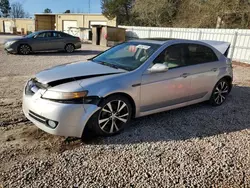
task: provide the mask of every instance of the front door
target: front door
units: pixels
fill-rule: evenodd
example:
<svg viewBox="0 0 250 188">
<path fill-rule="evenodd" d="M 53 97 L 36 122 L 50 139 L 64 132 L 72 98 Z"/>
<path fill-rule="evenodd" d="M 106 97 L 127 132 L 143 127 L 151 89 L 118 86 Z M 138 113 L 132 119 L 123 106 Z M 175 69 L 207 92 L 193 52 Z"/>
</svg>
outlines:
<svg viewBox="0 0 250 188">
<path fill-rule="evenodd" d="M 185 49 L 185 45 L 180 44 L 176 44 L 166 48 L 154 61 L 151 66 L 157 63 L 161 63 L 166 64 L 169 68 L 168 72 L 156 73 L 150 73 L 147 71 L 143 74 L 142 78 L 141 93 L 141 112 L 145 112 L 179 104 L 189 101 L 189 95 L 191 84 L 191 80 L 189 76 L 189 70 L 187 70 L 185 61 L 184 57 Z"/>
<path fill-rule="evenodd" d="M 50 32 L 44 32 L 40 33 L 36 36 L 35 37 L 31 42 L 32 50 L 35 51 L 44 51 L 49 50 L 51 49 L 51 45 L 50 47 L 48 36 Z"/>
</svg>

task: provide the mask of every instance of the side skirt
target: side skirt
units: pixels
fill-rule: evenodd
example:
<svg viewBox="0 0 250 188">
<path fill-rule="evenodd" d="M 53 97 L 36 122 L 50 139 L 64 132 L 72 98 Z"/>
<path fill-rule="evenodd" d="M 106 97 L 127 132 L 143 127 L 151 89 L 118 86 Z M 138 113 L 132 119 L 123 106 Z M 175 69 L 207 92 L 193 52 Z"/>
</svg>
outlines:
<svg viewBox="0 0 250 188">
<path fill-rule="evenodd" d="M 203 102 L 208 100 L 209 98 L 209 97 L 207 94 L 206 96 L 200 99 L 195 100 L 187 102 L 181 103 L 179 104 L 166 107 L 152 110 L 144 112 L 140 112 L 139 116 L 136 117 L 141 117 L 153 114 L 162 112 L 171 110 L 187 106 Z"/>
</svg>

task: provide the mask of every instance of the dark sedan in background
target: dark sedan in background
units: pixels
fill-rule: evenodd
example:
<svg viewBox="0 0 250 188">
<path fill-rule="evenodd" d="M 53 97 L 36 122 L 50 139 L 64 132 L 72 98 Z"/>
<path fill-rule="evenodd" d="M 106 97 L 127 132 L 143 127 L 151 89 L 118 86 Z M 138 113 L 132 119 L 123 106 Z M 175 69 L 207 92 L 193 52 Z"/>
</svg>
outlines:
<svg viewBox="0 0 250 188">
<path fill-rule="evenodd" d="M 47 51 L 59 51 L 63 50 L 69 53 L 71 53 L 76 49 L 82 48 L 81 47 L 81 41 L 79 37 L 76 37 L 62 32 L 56 31 L 39 31 L 30 34 L 24 37 L 11 39 L 5 42 L 5 50 L 10 53 L 17 53 L 21 54 L 26 55 L 32 52 Z"/>
</svg>

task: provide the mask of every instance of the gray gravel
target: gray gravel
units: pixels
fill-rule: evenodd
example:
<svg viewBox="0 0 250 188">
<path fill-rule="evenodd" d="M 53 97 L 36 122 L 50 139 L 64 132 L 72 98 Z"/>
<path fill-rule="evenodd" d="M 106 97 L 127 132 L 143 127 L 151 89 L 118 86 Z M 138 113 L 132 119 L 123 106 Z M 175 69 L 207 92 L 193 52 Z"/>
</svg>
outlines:
<svg viewBox="0 0 250 188">
<path fill-rule="evenodd" d="M 250 98 L 250 67 L 234 66 L 235 77 L 234 88 L 227 101 L 224 105 L 215 108 L 205 103 L 153 115 L 134 120 L 129 128 L 121 134 L 111 138 L 93 138 L 83 142 L 79 140 L 69 142 L 65 142 L 65 138 L 49 135 L 39 130 L 25 119 L 21 111 L 21 93 L 24 81 L 37 71 L 59 64 L 75 61 L 84 60 L 94 55 L 92 51 L 80 51 L 72 55 L 57 53 L 45 53 L 26 56 L 7 55 L 0 49 L 0 101 L 0 121 L 3 125 L 0 131 L 0 186 L 7 187 L 250 187 Z M 83 49 L 100 51 L 104 48 L 98 48 L 91 45 L 85 45 Z"/>
<path fill-rule="evenodd" d="M 1 57 L 0 59 L 0 63 L 1 67 L 0 72 L 1 77 L 8 76 L 20 76 L 27 75 L 29 76 L 41 71 L 52 66 L 69 63 L 71 62 L 84 61 L 89 58 L 101 52 L 107 48 L 103 47 L 90 45 L 84 45 L 81 50 L 77 50 L 75 53 L 71 54 L 54 52 L 50 53 L 38 53 L 30 55 L 23 57 L 19 55 L 13 55 L 11 54 L 7 55 L 3 52 L 3 48 L 0 48 Z M 1 54 L 3 53 L 4 55 Z"/>
</svg>

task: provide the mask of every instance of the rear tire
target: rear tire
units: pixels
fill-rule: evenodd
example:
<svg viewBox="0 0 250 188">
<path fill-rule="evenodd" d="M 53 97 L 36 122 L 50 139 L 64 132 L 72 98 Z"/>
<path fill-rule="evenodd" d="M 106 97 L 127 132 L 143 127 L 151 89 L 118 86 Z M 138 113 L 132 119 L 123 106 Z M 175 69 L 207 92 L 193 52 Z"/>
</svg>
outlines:
<svg viewBox="0 0 250 188">
<path fill-rule="evenodd" d="M 73 53 L 75 49 L 75 46 L 72 44 L 67 44 L 65 47 L 65 51 L 68 53 Z"/>
<path fill-rule="evenodd" d="M 216 85 L 213 90 L 212 94 L 210 98 L 210 104 L 214 106 L 218 106 L 222 105 L 225 101 L 230 91 L 230 83 L 225 79 L 221 79 Z"/>
<path fill-rule="evenodd" d="M 111 136 L 119 133 L 125 129 L 128 125 L 131 119 L 132 115 L 132 107 L 128 99 L 125 97 L 118 95 L 113 95 L 103 100 L 100 105 L 101 109 L 96 112 L 90 119 L 87 126 L 90 129 L 97 135 L 106 136 Z"/>
<path fill-rule="evenodd" d="M 20 45 L 18 49 L 18 53 L 22 55 L 27 55 L 31 53 L 31 47 L 29 45 L 25 44 L 21 45 Z"/>
</svg>

